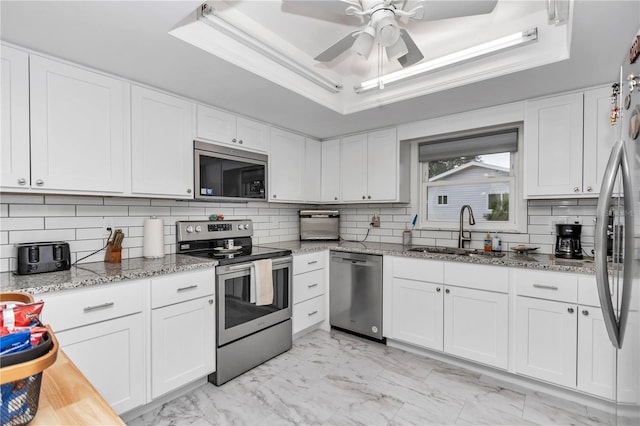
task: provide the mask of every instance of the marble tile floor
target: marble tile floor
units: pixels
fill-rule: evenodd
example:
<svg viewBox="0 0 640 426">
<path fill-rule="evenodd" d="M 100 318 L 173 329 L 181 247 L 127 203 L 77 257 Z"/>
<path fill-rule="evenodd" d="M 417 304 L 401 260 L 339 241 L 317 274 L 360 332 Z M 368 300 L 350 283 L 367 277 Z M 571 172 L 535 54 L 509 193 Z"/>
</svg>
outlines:
<svg viewBox="0 0 640 426">
<path fill-rule="evenodd" d="M 292 349 L 220 387 L 207 384 L 150 412 L 131 421 L 129 426 L 204 425 L 456 425 L 606 425 L 612 422 L 607 413 L 494 379 L 471 371 L 336 331 L 317 330 L 294 341 Z"/>
</svg>

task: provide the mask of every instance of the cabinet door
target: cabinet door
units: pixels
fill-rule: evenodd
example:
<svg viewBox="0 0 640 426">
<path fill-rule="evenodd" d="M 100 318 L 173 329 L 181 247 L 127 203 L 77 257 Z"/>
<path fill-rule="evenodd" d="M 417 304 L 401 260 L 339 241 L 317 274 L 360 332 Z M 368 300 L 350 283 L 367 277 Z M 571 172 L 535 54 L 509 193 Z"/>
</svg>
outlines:
<svg viewBox="0 0 640 426">
<path fill-rule="evenodd" d="M 190 382 L 215 371 L 215 306 L 212 295 L 204 298 L 197 299 L 152 310 L 151 362 L 152 380 L 152 398 L 155 398 Z"/>
<path fill-rule="evenodd" d="M 237 145 L 236 132 L 236 116 L 213 108 L 206 107 L 201 105 L 197 105 L 196 130 L 197 138 L 232 145 Z"/>
<path fill-rule="evenodd" d="M 321 167 L 322 151 L 321 142 L 310 139 L 306 139 L 305 158 L 305 167 L 303 173 L 303 186 L 304 196 L 303 200 L 307 202 L 319 202 L 321 197 Z"/>
<path fill-rule="evenodd" d="M 610 343 L 600 308 L 583 306 L 579 306 L 578 325 L 577 378 L 577 386 L 579 390 L 610 399 L 614 398 L 616 351 Z"/>
<path fill-rule="evenodd" d="M 31 135 L 31 162 L 32 187 L 44 189 L 123 193 L 124 187 L 125 155 L 128 131 L 126 126 L 128 114 L 128 84 L 106 76 L 32 55 L 30 63 Z"/>
<path fill-rule="evenodd" d="M 516 301 L 515 366 L 517 373 L 529 376 L 568 387 L 576 387 L 576 382 L 577 320 L 576 315 L 576 305 L 562 302 L 550 301 L 518 296 Z"/>
<path fill-rule="evenodd" d="M 321 164 L 322 169 L 321 172 L 321 202 L 340 202 L 340 166 L 341 162 L 340 153 L 340 139 L 334 139 L 321 142 L 322 157 Z"/>
<path fill-rule="evenodd" d="M 3 46 L 0 50 L 1 60 L 0 85 L 1 131 L 0 186 L 4 188 L 28 188 L 30 183 L 29 106 L 29 57 L 27 53 L 7 46 Z"/>
<path fill-rule="evenodd" d="M 128 411 L 145 403 L 145 379 L 144 317 L 142 313 L 136 314 L 56 333 L 60 346 L 68 356 L 118 414 Z"/>
<path fill-rule="evenodd" d="M 341 142 L 340 165 L 340 173 L 342 201 L 358 201 L 362 202 L 367 200 L 367 169 L 367 134 L 361 134 L 343 138 Z"/>
<path fill-rule="evenodd" d="M 178 98 L 133 85 L 132 90 L 132 192 L 138 194 L 165 196 L 181 198 L 193 198 L 193 153 L 192 128 L 193 104 Z"/>
<path fill-rule="evenodd" d="M 269 127 L 264 124 L 243 118 L 239 117 L 238 116 L 236 130 L 237 128 L 236 138 L 239 146 L 261 152 L 267 152 L 269 140 Z"/>
<path fill-rule="evenodd" d="M 430 349 L 443 350 L 443 285 L 428 282 L 409 280 L 395 277 L 392 282 L 392 334 L 393 338 Z"/>
<path fill-rule="evenodd" d="M 506 294 L 458 287 L 446 286 L 444 300 L 444 351 L 451 354 L 496 367 L 506 369 L 508 365 L 508 319 L 508 294 Z"/>
<path fill-rule="evenodd" d="M 544 196 L 573 195 L 582 193 L 583 99 L 582 93 L 577 93 L 527 102 L 525 118 L 524 162 L 525 192 L 527 196 Z"/>
<path fill-rule="evenodd" d="M 300 201 L 304 199 L 303 184 L 303 180 L 305 160 L 305 138 L 295 134 L 276 129 L 271 129 L 271 135 L 269 157 L 269 192 L 269 201 Z"/>
<path fill-rule="evenodd" d="M 583 191 L 588 194 L 598 195 L 602 179 L 615 138 L 614 126 L 611 125 L 610 117 L 611 113 L 611 87 L 605 87 L 584 92 L 584 144 Z"/>
<path fill-rule="evenodd" d="M 398 155 L 396 129 L 394 128 L 368 134 L 367 153 L 367 164 L 368 168 L 367 177 L 367 199 L 379 201 L 385 201 L 397 199 Z"/>
</svg>

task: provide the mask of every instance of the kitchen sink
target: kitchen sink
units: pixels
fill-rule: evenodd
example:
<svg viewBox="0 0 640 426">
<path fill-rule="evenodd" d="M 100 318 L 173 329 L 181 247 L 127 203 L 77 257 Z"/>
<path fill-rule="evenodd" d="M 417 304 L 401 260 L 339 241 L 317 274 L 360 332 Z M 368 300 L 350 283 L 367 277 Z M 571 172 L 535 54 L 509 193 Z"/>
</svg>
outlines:
<svg viewBox="0 0 640 426">
<path fill-rule="evenodd" d="M 429 246 L 427 247 L 414 247 L 407 250 L 410 252 L 417 252 L 426 253 L 441 254 L 462 256 L 477 257 L 504 257 L 506 253 L 486 252 L 482 250 L 474 249 L 465 249 L 459 248 L 441 247 Z"/>
</svg>

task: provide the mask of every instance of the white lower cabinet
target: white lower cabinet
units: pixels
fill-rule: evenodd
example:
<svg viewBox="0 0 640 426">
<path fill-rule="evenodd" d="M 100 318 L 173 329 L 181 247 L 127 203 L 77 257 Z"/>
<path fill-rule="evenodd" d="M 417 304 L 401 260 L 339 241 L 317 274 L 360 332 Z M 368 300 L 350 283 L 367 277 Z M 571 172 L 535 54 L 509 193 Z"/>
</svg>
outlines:
<svg viewBox="0 0 640 426">
<path fill-rule="evenodd" d="M 292 297 L 293 303 L 293 335 L 306 329 L 320 324 L 325 321 L 327 313 L 327 298 L 326 294 L 328 281 L 328 251 L 324 251 L 293 256 L 293 293 Z"/>
<path fill-rule="evenodd" d="M 146 402 L 146 380 L 144 300 L 144 292 L 147 288 L 147 280 L 139 280 L 84 289 L 64 291 L 57 293 L 42 295 L 45 302 L 42 318 L 43 322 L 51 325 L 58 339 L 61 348 L 118 414 L 125 412 L 142 405 Z"/>
<path fill-rule="evenodd" d="M 151 390 L 152 398 L 156 398 L 215 371 L 215 305 L 214 301 L 215 283 L 215 274 L 213 270 L 198 271 L 173 274 L 151 280 Z"/>
<path fill-rule="evenodd" d="M 616 352 L 609 340 L 605 326 L 601 309 L 597 307 L 579 306 L 578 323 L 577 368 L 577 388 L 585 392 L 611 399 L 614 397 L 615 362 Z"/>
<path fill-rule="evenodd" d="M 575 304 L 517 296 L 516 317 L 515 367 L 517 373 L 565 386 L 576 388 L 576 359 L 577 337 L 576 308 Z"/>
<path fill-rule="evenodd" d="M 504 369 L 508 368 L 508 339 L 509 335 L 508 318 L 508 294 L 451 286 L 446 286 L 444 300 L 444 351 L 448 353 Z"/>
</svg>

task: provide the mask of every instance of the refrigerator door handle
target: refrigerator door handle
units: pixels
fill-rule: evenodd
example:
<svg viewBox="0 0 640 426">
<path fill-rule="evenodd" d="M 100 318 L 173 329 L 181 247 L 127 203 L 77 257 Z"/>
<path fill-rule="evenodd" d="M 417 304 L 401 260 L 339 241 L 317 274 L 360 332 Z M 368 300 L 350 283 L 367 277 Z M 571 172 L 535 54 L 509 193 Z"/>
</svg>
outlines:
<svg viewBox="0 0 640 426">
<path fill-rule="evenodd" d="M 612 302 L 611 297 L 607 259 L 607 219 L 609 210 L 611 206 L 611 199 L 615 184 L 617 173 L 621 165 L 624 152 L 624 143 L 620 141 L 613 146 L 603 177 L 601 189 L 596 210 L 595 244 L 594 248 L 595 262 L 595 272 L 598 292 L 602 311 L 605 324 L 609 338 L 614 347 L 620 348 L 619 333 L 618 323 Z"/>
<path fill-rule="evenodd" d="M 631 289 L 633 285 L 634 241 L 634 193 L 632 187 L 632 178 L 626 149 L 623 143 L 621 163 L 620 162 L 623 180 L 624 202 L 624 227 L 623 278 L 622 293 L 620 296 L 620 310 L 618 326 L 618 348 L 622 348 L 627 324 L 631 298 Z"/>
</svg>

